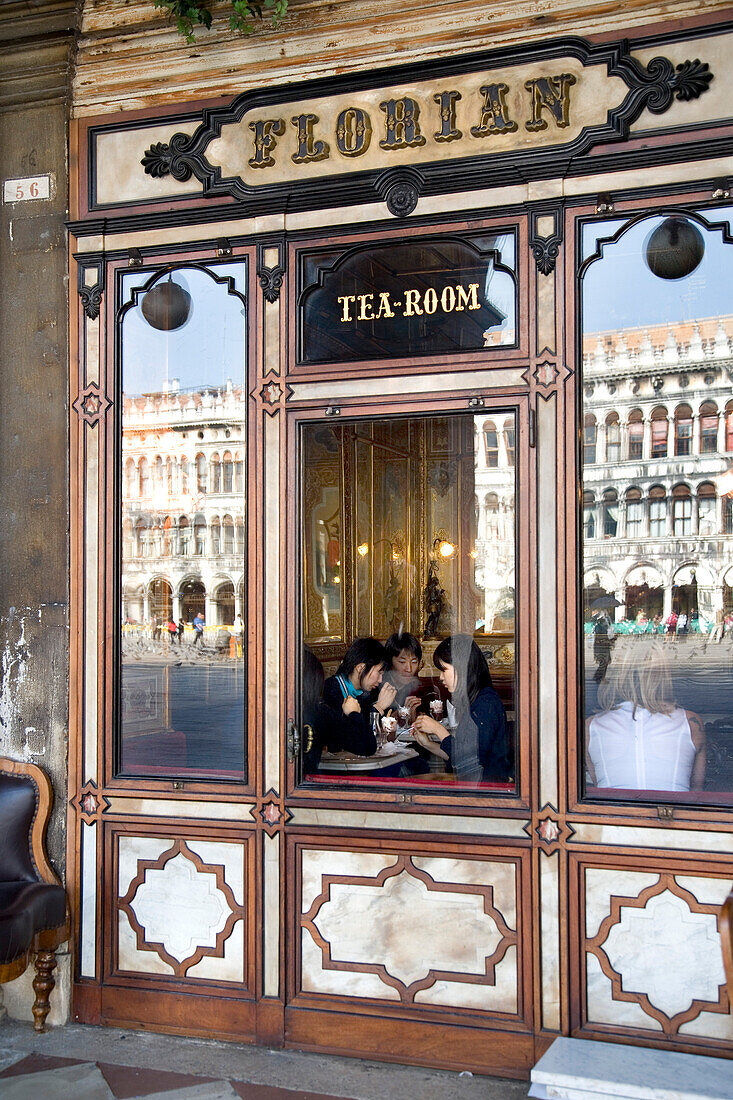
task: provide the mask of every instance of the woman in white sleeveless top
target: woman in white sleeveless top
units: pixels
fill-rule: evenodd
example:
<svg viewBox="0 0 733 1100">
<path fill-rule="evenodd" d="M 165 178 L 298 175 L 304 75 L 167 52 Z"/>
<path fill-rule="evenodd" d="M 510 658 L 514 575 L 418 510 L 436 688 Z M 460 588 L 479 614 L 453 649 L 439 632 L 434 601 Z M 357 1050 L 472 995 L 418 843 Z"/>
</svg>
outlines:
<svg viewBox="0 0 733 1100">
<path fill-rule="evenodd" d="M 586 722 L 586 759 L 591 785 L 597 787 L 671 792 L 703 789 L 705 768 L 705 731 L 700 716 L 677 706 L 673 696 L 672 683 L 663 649 L 655 639 L 645 637 L 637 644 L 627 645 L 612 666 L 608 678 L 599 686 L 598 699 L 601 711 Z"/>
</svg>

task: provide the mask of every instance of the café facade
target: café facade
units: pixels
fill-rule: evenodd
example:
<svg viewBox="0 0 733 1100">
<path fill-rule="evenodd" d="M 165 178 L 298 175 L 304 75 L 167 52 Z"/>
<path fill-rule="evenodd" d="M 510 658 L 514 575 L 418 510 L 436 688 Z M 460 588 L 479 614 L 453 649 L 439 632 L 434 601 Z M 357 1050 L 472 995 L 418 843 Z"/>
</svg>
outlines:
<svg viewBox="0 0 733 1100">
<path fill-rule="evenodd" d="M 692 18 L 655 17 L 627 28 L 573 27 L 494 46 L 487 31 L 401 64 L 366 52 L 330 76 L 228 74 L 223 95 L 201 44 L 192 93 L 170 88 L 121 93 L 112 64 L 82 42 L 71 133 L 71 671 L 67 880 L 74 918 L 73 1019 L 522 1077 L 558 1034 L 720 1056 L 733 1054 L 733 1028 L 720 951 L 718 912 L 733 880 L 733 634 L 726 625 L 733 585 L 733 331 L 729 289 L 733 267 L 731 13 L 712 10 Z M 409 631 L 421 644 L 420 691 L 446 704 L 433 654 L 443 638 L 459 636 L 483 652 L 506 717 L 508 767 L 489 777 L 465 751 L 449 762 L 404 738 L 367 757 L 327 751 L 313 765 L 309 660 L 331 676 L 354 639 Z M 649 755 L 633 731 L 637 706 L 662 697 L 647 713 L 679 727 Z M 84 96 L 84 63 L 115 85 L 102 109 Z M 612 749 L 602 721 L 610 712 L 629 716 Z M 622 691 L 635 668 L 642 703 Z"/>
</svg>

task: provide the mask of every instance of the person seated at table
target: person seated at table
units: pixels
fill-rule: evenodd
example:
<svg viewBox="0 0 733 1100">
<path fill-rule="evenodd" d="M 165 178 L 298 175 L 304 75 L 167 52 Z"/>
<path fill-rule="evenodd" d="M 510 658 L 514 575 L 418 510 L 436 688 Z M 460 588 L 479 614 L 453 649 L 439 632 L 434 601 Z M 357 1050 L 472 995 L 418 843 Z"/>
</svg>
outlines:
<svg viewBox="0 0 733 1100">
<path fill-rule="evenodd" d="M 606 788 L 649 790 L 665 792 L 699 790 L 703 789 L 706 759 L 704 724 L 697 714 L 679 707 L 675 701 L 670 673 L 662 643 L 649 638 L 641 648 L 628 647 L 614 664 L 608 677 L 597 690 L 600 713 L 589 718 L 586 724 L 586 759 L 590 785 Z"/>
<path fill-rule="evenodd" d="M 419 714 L 414 721 L 415 736 L 422 746 L 444 760 L 457 779 L 480 782 L 506 782 L 510 776 L 506 715 L 501 699 L 493 687 L 486 658 L 469 635 L 454 635 L 443 640 L 434 651 L 433 662 L 439 670 L 441 682 L 450 694 L 448 728 L 428 715 Z"/>
<path fill-rule="evenodd" d="M 327 743 L 330 752 L 349 751 L 358 755 L 373 755 L 377 747 L 373 729 L 375 721 L 391 709 L 395 695 L 395 687 L 390 684 L 381 684 L 387 659 L 384 648 L 376 639 L 370 637 L 354 640 L 344 656 L 335 674 L 325 681 L 323 692 L 324 703 L 335 713 L 347 719 L 338 726 L 341 731 L 338 744 Z"/>
<path fill-rule="evenodd" d="M 318 773 L 322 752 L 332 744 L 339 745 L 345 735 L 348 739 L 349 729 L 343 731 L 339 728 L 349 720 L 346 715 L 339 715 L 323 702 L 324 672 L 321 663 L 311 650 L 304 646 L 302 664 L 301 694 L 302 710 L 302 735 L 301 739 L 303 768 L 303 775 Z"/>
<path fill-rule="evenodd" d="M 407 707 L 410 711 L 410 721 L 414 720 L 415 714 L 423 701 L 425 689 L 418 675 L 422 665 L 422 647 L 418 639 L 410 632 L 398 632 L 391 635 L 387 640 L 384 647 L 388 663 L 382 682 L 392 684 L 396 691 L 393 703 L 394 708 Z"/>
</svg>

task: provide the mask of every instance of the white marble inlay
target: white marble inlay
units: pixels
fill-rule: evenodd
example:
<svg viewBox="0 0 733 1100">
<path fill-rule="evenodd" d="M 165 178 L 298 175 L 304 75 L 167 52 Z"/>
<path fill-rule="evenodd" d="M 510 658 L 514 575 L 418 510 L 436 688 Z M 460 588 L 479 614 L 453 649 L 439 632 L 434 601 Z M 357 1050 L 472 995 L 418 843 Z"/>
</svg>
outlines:
<svg viewBox="0 0 733 1100">
<path fill-rule="evenodd" d="M 547 1029 L 560 1029 L 560 945 L 561 941 L 560 914 L 559 852 L 548 855 L 542 853 L 539 858 L 541 922 L 540 926 L 541 946 L 542 1002 L 542 1026 Z"/>
<path fill-rule="evenodd" d="M 264 991 L 266 996 L 279 996 L 280 948 L 280 836 L 271 837 L 264 836 L 264 863 L 263 867 L 264 881 Z"/>
<path fill-rule="evenodd" d="M 98 480 L 99 466 L 100 426 L 94 429 L 84 426 L 81 432 L 86 445 L 85 498 L 85 567 L 84 600 L 85 613 L 84 624 L 84 763 L 83 782 L 97 781 L 98 730 L 97 713 L 98 665 L 99 657 L 98 634 L 98 607 L 99 489 Z"/>
<path fill-rule="evenodd" d="M 424 814 L 405 814 L 398 810 L 399 820 L 395 822 L 394 809 L 390 813 L 387 809 L 377 812 L 345 809 L 331 810 L 322 808 L 292 807 L 292 825 L 320 825 L 343 828 L 355 828 L 393 830 L 398 826 L 401 831 L 426 831 L 448 833 L 452 836 L 459 834 L 512 837 L 524 840 L 527 835 L 524 827 L 529 823 L 521 818 L 489 817 L 470 817 Z"/>
<path fill-rule="evenodd" d="M 265 476 L 265 560 L 267 564 L 265 574 L 265 720 L 265 788 L 279 789 L 281 721 L 280 710 L 280 650 L 281 634 L 280 611 L 280 483 L 279 479 L 280 461 L 280 418 L 266 416 L 264 450 Z"/>
<path fill-rule="evenodd" d="M 590 1022 L 645 1030 L 663 1034 L 662 1024 L 644 1011 L 636 1001 L 622 1001 L 614 999 L 614 992 L 611 980 L 602 970 L 599 962 L 595 955 L 586 953 L 586 994 L 587 1016 Z"/>
<path fill-rule="evenodd" d="M 718 1002 L 719 985 L 725 981 L 715 915 L 691 912 L 687 902 L 670 891 L 666 890 L 648 900 L 644 909 L 622 907 L 620 922 L 612 927 L 603 947 L 614 969 L 622 975 L 624 990 L 645 993 L 652 1005 L 671 1017 L 688 1009 L 694 1000 Z"/>
<path fill-rule="evenodd" d="M 199 946 L 215 947 L 218 933 L 223 929 L 231 911 L 224 895 L 219 888 L 214 874 L 198 871 L 191 861 L 179 852 L 160 869 L 148 869 L 144 880 L 129 905 L 145 932 L 145 938 L 148 943 L 162 943 L 165 950 L 180 962 L 190 957 Z"/>
<path fill-rule="evenodd" d="M 486 957 L 494 952 L 502 937 L 493 918 L 483 911 L 484 897 L 477 894 L 430 891 L 425 883 L 403 870 L 382 885 L 331 884 L 330 900 L 324 903 L 315 919 L 316 928 L 331 945 L 331 959 L 383 965 L 390 975 L 407 984 L 423 979 L 432 971 L 447 971 L 480 975 L 484 973 Z M 429 930 L 428 935 L 417 934 L 420 929 Z"/>
<path fill-rule="evenodd" d="M 393 378 L 345 378 L 338 381 L 291 383 L 292 394 L 291 401 L 304 400 L 323 400 L 325 404 L 331 403 L 333 399 L 354 396 L 383 396 L 407 393 L 432 393 L 443 391 L 469 390 L 522 385 L 522 369 L 495 368 L 488 370 L 429 374 L 408 374 Z"/>
<path fill-rule="evenodd" d="M 80 890 L 81 894 L 80 935 L 80 972 L 82 977 L 92 978 L 96 977 L 97 879 L 97 838 L 98 830 L 96 824 L 88 824 L 82 821 L 81 834 L 81 879 Z"/>
<path fill-rule="evenodd" d="M 539 519 L 538 578 L 539 591 L 537 632 L 538 646 L 540 760 L 540 803 L 558 806 L 557 701 L 557 626 L 556 477 L 554 456 L 556 452 L 556 401 L 537 401 L 538 441 L 538 515 Z"/>
</svg>

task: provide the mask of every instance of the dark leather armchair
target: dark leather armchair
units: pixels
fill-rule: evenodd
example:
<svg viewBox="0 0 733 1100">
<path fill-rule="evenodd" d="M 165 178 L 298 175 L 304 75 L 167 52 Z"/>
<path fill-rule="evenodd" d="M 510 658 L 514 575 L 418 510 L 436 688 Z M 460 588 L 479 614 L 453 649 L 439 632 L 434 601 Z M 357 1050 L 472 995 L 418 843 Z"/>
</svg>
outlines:
<svg viewBox="0 0 733 1100">
<path fill-rule="evenodd" d="M 720 916 L 719 924 L 723 957 L 729 1001 L 733 1006 L 733 891 L 731 891 L 722 906 Z"/>
<path fill-rule="evenodd" d="M 48 863 L 45 847 L 45 835 L 52 803 L 52 789 L 47 775 L 37 766 L 0 757 L 0 983 L 11 981 L 24 972 L 34 954 L 36 975 L 33 984 L 36 999 L 32 1009 L 36 1031 L 44 1031 L 49 1008 L 49 998 L 55 984 L 56 950 L 69 936 L 66 892 Z"/>
</svg>

